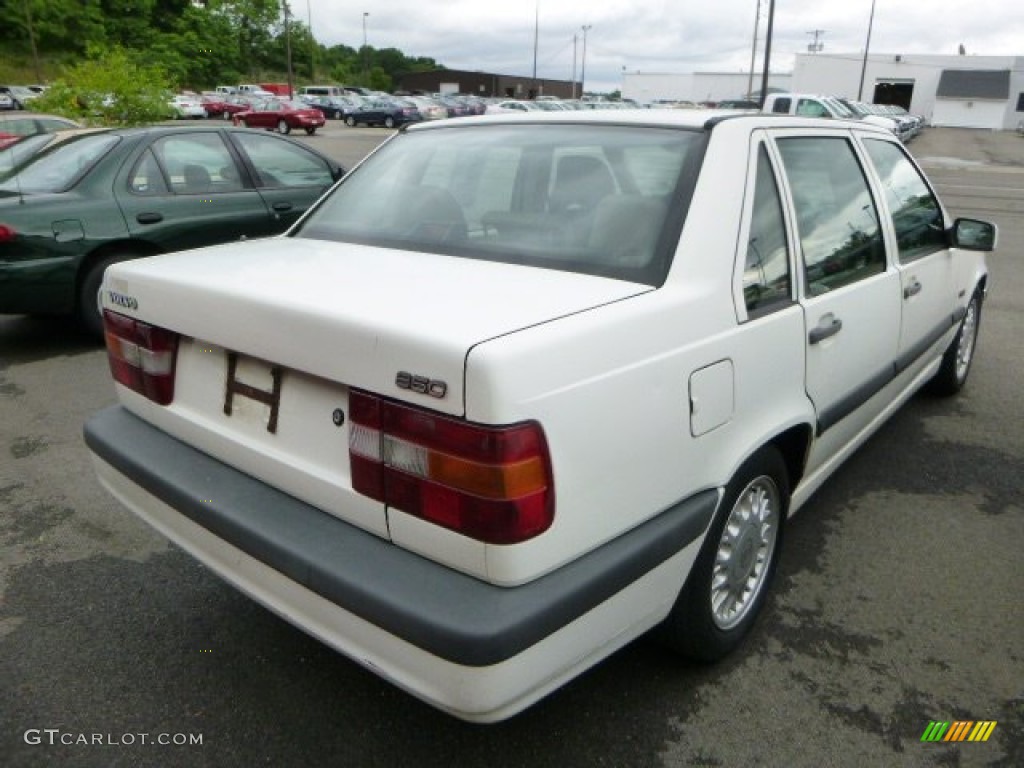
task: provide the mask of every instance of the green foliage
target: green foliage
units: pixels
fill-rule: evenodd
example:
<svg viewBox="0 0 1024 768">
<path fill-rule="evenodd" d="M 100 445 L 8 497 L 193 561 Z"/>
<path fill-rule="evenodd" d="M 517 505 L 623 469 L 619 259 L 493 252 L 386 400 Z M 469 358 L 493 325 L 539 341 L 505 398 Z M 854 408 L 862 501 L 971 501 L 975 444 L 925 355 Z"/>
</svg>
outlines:
<svg viewBox="0 0 1024 768">
<path fill-rule="evenodd" d="M 108 49 L 95 46 L 89 49 L 89 58 L 69 69 L 44 94 L 33 102 L 33 109 L 62 115 L 87 124 L 114 125 L 135 125 L 156 121 L 169 116 L 170 82 L 162 70 L 154 66 L 139 64 L 123 48 Z"/>
<path fill-rule="evenodd" d="M 381 67 L 375 66 L 370 70 L 368 83 L 364 83 L 370 88 L 379 91 L 391 91 L 393 87 L 392 77 Z"/>
<path fill-rule="evenodd" d="M 154 72 L 139 71 L 146 78 L 159 69 L 173 87 L 204 91 L 216 85 L 285 80 L 288 64 L 282 0 L 208 0 L 198 7 L 189 0 L 0 0 L 0 71 L 32 73 L 7 79 L 11 82 L 36 82 L 67 66 L 71 68 L 63 79 L 82 76 L 81 63 L 99 65 L 88 52 L 101 46 L 121 50 L 129 62 L 144 61 Z M 397 49 L 354 48 L 346 45 L 324 46 L 317 43 L 293 6 L 288 27 L 295 85 L 312 81 L 366 85 L 383 90 L 395 88 L 404 73 L 442 68 L 431 57 L 409 57 Z M 147 109 L 144 104 L 132 102 L 131 113 Z M 62 103 L 63 111 L 74 110 L 74 104 Z M 301 11 L 301 0 L 290 0 Z"/>
</svg>

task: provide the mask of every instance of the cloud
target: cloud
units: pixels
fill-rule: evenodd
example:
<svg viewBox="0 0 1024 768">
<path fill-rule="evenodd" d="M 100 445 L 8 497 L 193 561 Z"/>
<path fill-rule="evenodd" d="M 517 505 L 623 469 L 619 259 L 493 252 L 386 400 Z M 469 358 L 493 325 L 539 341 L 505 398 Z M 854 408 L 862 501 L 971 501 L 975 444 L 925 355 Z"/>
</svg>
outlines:
<svg viewBox="0 0 1024 768">
<path fill-rule="evenodd" d="M 653 72 L 748 71 L 757 0 L 537 0 L 536 4 L 519 0 L 365 0 L 361 7 L 346 0 L 308 0 L 315 37 L 324 44 L 362 45 L 362 12 L 367 11 L 367 43 L 376 48 L 396 47 L 408 55 L 431 57 L 450 68 L 524 75 L 532 74 L 534 56 L 535 8 L 538 12 L 537 73 L 541 78 L 572 78 L 574 34 L 578 77 L 583 45 L 581 27 L 587 24 L 586 88 L 608 91 L 619 87 L 624 70 Z M 870 51 L 882 53 L 955 53 L 962 42 L 970 55 L 1024 55 L 1024 5 L 1017 0 L 973 0 L 968 7 L 960 0 L 876 0 Z M 872 0 L 849 0 L 843 4 L 818 0 L 779 0 L 776 4 L 772 61 L 774 70 L 790 71 L 794 54 L 806 51 L 814 29 L 825 30 L 820 39 L 829 53 L 864 52 Z M 755 71 L 761 68 L 768 2 L 763 0 Z M 294 14 L 306 21 L 303 0 L 291 0 Z"/>
</svg>

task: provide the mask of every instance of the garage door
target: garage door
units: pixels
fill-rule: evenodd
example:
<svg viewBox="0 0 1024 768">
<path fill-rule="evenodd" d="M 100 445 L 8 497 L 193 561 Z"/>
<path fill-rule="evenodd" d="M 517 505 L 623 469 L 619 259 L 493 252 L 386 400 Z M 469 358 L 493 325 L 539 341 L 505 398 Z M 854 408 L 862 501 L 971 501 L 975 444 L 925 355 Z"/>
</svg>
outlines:
<svg viewBox="0 0 1024 768">
<path fill-rule="evenodd" d="M 1006 101 L 988 101 L 946 100 L 938 99 L 935 104 L 932 120 L 933 126 L 999 129 L 1003 129 L 1003 121 L 1007 106 Z"/>
</svg>

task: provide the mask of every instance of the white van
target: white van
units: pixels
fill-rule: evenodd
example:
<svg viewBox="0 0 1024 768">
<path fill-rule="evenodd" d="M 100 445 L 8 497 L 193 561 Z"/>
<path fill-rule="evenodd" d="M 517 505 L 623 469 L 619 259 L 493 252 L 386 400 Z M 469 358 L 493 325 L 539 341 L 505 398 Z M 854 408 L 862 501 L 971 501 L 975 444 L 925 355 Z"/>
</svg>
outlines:
<svg viewBox="0 0 1024 768">
<path fill-rule="evenodd" d="M 302 96 L 320 97 L 324 96 L 329 97 L 337 97 L 345 95 L 344 89 L 338 86 L 322 85 L 312 85 L 303 87 L 300 94 Z"/>
</svg>

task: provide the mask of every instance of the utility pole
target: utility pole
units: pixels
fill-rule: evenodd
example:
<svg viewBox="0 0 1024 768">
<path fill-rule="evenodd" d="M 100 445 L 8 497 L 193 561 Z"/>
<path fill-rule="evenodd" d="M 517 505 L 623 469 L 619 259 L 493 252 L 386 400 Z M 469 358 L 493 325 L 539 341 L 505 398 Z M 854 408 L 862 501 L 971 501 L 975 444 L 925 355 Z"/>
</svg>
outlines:
<svg viewBox="0 0 1024 768">
<path fill-rule="evenodd" d="M 769 0 L 769 5 L 764 60 L 764 69 L 762 79 L 762 85 L 760 99 L 761 108 L 763 109 L 767 94 L 770 70 L 770 63 L 774 18 L 775 0 Z"/>
<path fill-rule="evenodd" d="M 370 13 L 366 12 L 363 12 L 362 24 L 363 26 L 363 71 L 364 87 L 369 87 L 368 68 L 367 28 L 367 19 Z"/>
<path fill-rule="evenodd" d="M 577 50 L 577 43 L 578 35 L 574 33 L 573 44 L 573 55 L 572 78 L 572 99 L 576 100 L 576 83 L 577 85 L 576 76 Z"/>
<path fill-rule="evenodd" d="M 294 99 L 293 86 L 293 78 L 292 57 L 290 33 L 289 6 L 287 0 L 283 3 L 284 13 L 284 20 L 286 44 L 287 76 L 287 80 L 289 99 Z"/>
<path fill-rule="evenodd" d="M 751 98 L 753 91 L 753 78 L 757 45 L 761 0 L 757 0 L 754 29 L 752 43 L 750 64 L 748 80 L 747 99 Z"/>
<path fill-rule="evenodd" d="M 310 0 L 307 0 L 308 29 L 310 40 L 310 63 L 311 67 L 310 76 L 311 83 L 316 83 L 315 67 L 316 49 L 316 42 L 313 33 Z"/>
<path fill-rule="evenodd" d="M 587 33 L 592 27 L 592 25 L 584 25 L 581 27 L 583 35 L 583 42 L 581 66 L 581 74 L 580 78 L 581 90 L 581 98 L 585 96 L 585 69 L 587 45 Z"/>
<path fill-rule="evenodd" d="M 538 42 L 539 40 L 539 0 L 535 1 L 535 30 L 533 52 L 533 70 L 532 74 L 533 84 L 533 98 L 536 98 L 539 93 L 537 74 Z"/>
<path fill-rule="evenodd" d="M 863 91 L 871 38 L 873 23 L 873 19 L 875 11 L 875 0 L 872 0 L 871 10 L 863 59 L 859 86 L 858 91 L 858 100 L 863 101 Z"/>
<path fill-rule="evenodd" d="M 27 28 L 33 59 L 34 69 L 37 83 L 42 83 L 43 80 L 35 35 L 34 26 L 29 3 L 29 0 L 23 0 L 23 4 Z"/>
</svg>

